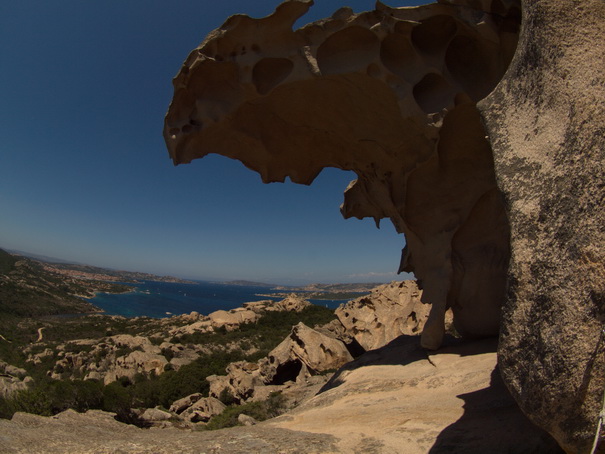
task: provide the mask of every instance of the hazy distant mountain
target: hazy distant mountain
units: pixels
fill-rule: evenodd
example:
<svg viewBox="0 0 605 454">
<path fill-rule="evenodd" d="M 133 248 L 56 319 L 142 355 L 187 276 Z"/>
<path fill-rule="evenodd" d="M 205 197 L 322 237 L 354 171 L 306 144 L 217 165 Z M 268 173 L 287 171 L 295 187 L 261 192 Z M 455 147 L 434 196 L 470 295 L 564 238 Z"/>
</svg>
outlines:
<svg viewBox="0 0 605 454">
<path fill-rule="evenodd" d="M 66 260 L 48 256 L 17 250 L 9 249 L 4 250 L 12 254 L 15 254 L 26 257 L 49 263 L 72 264 L 81 265 L 77 262 L 71 262 Z"/>
<path fill-rule="evenodd" d="M 95 279 L 107 281 L 134 282 L 146 280 L 149 281 L 186 283 L 195 284 L 195 282 L 186 280 L 171 276 L 160 276 L 148 273 L 118 270 L 71 262 L 65 260 L 27 252 L 15 250 L 7 250 L 11 253 L 30 258 L 49 264 L 59 273 L 87 279 Z"/>
<path fill-rule="evenodd" d="M 96 291 L 119 292 L 129 291 L 129 287 L 106 282 L 84 279 L 72 278 L 68 279 L 47 269 L 46 265 L 42 262 L 21 256 L 14 256 L 0 248 L 0 320 L 8 324 L 7 317 L 26 317 L 57 314 L 98 312 L 100 310 L 81 297 L 93 297 Z"/>
<path fill-rule="evenodd" d="M 277 290 L 286 290 L 310 292 L 357 292 L 361 293 L 370 291 L 377 286 L 384 284 L 384 282 L 377 282 L 375 283 L 348 283 L 326 284 L 322 284 L 318 283 L 295 287 L 283 286 L 274 287 Z"/>
<path fill-rule="evenodd" d="M 223 284 L 239 286 L 260 287 L 275 287 L 275 285 L 273 284 L 263 283 L 251 281 L 243 280 L 232 280 L 234 281 L 230 281 L 222 282 Z"/>
</svg>

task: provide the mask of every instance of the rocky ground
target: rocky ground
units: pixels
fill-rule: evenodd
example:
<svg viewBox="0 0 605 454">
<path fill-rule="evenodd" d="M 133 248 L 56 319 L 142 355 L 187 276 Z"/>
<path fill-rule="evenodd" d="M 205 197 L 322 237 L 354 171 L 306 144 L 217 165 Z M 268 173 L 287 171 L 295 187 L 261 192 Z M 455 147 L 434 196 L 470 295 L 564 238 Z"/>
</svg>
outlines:
<svg viewBox="0 0 605 454">
<path fill-rule="evenodd" d="M 501 382 L 496 367 L 495 341 L 460 343 L 454 342 L 429 356 L 418 345 L 417 337 L 404 336 L 384 347 L 367 353 L 340 370 L 320 393 L 286 415 L 249 427 L 241 427 L 209 432 L 171 428 L 161 429 L 143 429 L 116 422 L 110 414 L 98 411 L 81 414 L 69 411 L 50 418 L 18 413 L 12 421 L 0 420 L 0 452 L 155 453 L 171 452 L 242 453 L 455 453 L 552 453 L 561 452 L 550 436 L 533 426 L 521 413 Z"/>
<path fill-rule="evenodd" d="M 464 342 L 450 335 L 446 346 L 431 354 L 420 347 L 418 333 L 428 316 L 425 305 L 420 302 L 421 291 L 410 281 L 379 286 L 369 295 L 340 306 L 333 321 L 313 328 L 299 322 L 282 342 L 257 361 L 237 361 L 226 366 L 225 375 L 208 376 L 209 392 L 197 392 L 179 398 L 166 407 L 135 408 L 131 411 L 143 428 L 117 421 L 114 413 L 98 410 L 78 413 L 70 409 L 50 417 L 18 412 L 9 420 L 0 420 L 0 452 L 156 453 L 167 452 L 351 453 L 502 452 L 559 452 L 549 435 L 534 427 L 521 413 L 501 382 L 496 365 L 495 340 Z M 273 313 L 303 313 L 310 304 L 292 296 L 275 304 L 268 301 L 249 303 L 237 310 L 216 312 L 206 317 L 197 313 L 153 321 L 129 320 L 141 329 L 138 335 L 113 333 L 100 339 L 81 339 L 50 348 L 29 355 L 29 361 L 38 361 L 55 381 L 86 378 L 112 386 L 145 375 L 161 375 L 172 369 L 186 366 L 213 346 L 178 341 L 218 332 L 233 335 Z M 5 397 L 31 387 L 34 380 L 26 375 L 27 371 L 4 363 L 0 377 Z M 221 426 L 228 419 L 242 427 L 211 431 L 207 429 Z M 252 415 L 274 416 L 290 408 L 286 414 L 258 423 Z M 237 343 L 220 348 L 242 348 Z"/>
</svg>

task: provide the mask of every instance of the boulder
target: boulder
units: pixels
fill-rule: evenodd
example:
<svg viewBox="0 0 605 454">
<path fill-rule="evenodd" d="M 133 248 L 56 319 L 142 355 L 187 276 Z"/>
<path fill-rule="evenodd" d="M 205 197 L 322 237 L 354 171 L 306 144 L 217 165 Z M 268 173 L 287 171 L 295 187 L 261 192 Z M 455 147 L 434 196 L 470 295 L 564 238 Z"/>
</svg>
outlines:
<svg viewBox="0 0 605 454">
<path fill-rule="evenodd" d="M 252 417 L 243 413 L 241 413 L 238 417 L 238 423 L 244 426 L 250 426 L 255 425 L 259 422 L 258 421 Z"/>
<path fill-rule="evenodd" d="M 241 361 L 228 364 L 226 370 L 227 376 L 218 376 L 214 375 L 206 378 L 210 385 L 209 395 L 216 398 L 221 397 L 221 394 L 226 391 L 238 401 L 242 402 L 248 400 L 254 395 L 254 391 L 256 387 L 264 385 L 264 381 L 258 364 L 245 361 Z"/>
<path fill-rule="evenodd" d="M 150 422 L 167 421 L 169 420 L 174 416 L 170 413 L 165 411 L 158 408 L 149 408 L 144 410 L 140 416 L 140 418 L 146 421 Z"/>
<path fill-rule="evenodd" d="M 103 378 L 105 385 L 117 380 L 122 377 L 126 377 L 132 381 L 138 373 L 148 375 L 152 372 L 158 375 L 164 372 L 165 367 L 168 362 L 166 358 L 160 354 L 147 353 L 142 351 L 136 350 L 125 356 L 116 358 L 115 362 L 111 364 L 105 373 Z"/>
<path fill-rule="evenodd" d="M 181 417 L 191 422 L 208 422 L 212 417 L 222 413 L 227 406 L 217 399 L 212 397 L 199 399 L 188 408 L 181 413 Z"/>
<path fill-rule="evenodd" d="M 266 310 L 273 311 L 287 311 L 300 312 L 307 307 L 311 306 L 311 303 L 295 294 L 291 294 L 284 299 L 277 302 L 270 306 L 267 306 Z"/>
<path fill-rule="evenodd" d="M 174 328 L 170 331 L 170 335 L 175 336 L 186 334 L 192 334 L 198 332 L 204 333 L 212 331 L 212 321 L 209 319 L 202 319 L 186 325 Z"/>
<path fill-rule="evenodd" d="M 214 375 L 206 378 L 210 385 L 210 396 L 219 398 L 223 392 L 228 392 L 238 401 L 260 400 L 258 396 L 268 396 L 267 387 L 271 387 L 271 392 L 281 390 L 272 386 L 281 386 L 285 384 L 299 383 L 303 386 L 306 378 L 320 373 L 335 369 L 352 360 L 351 355 L 342 341 L 328 336 L 299 323 L 292 328 L 291 334 L 264 358 L 257 363 L 243 361 L 232 363 L 226 369 L 227 375 L 223 376 Z"/>
<path fill-rule="evenodd" d="M 27 375 L 27 371 L 25 369 L 16 367 L 16 366 L 11 365 L 3 361 L 0 361 L 0 373 L 2 373 L 18 378 L 23 378 Z"/>
<path fill-rule="evenodd" d="M 264 311 L 267 307 L 272 305 L 274 301 L 270 300 L 260 300 L 262 301 L 246 302 L 241 305 L 246 309 L 247 309 L 251 310 L 255 312 L 260 312 Z"/>
<path fill-rule="evenodd" d="M 178 414 L 182 413 L 185 410 L 193 405 L 204 396 L 200 393 L 195 393 L 190 395 L 183 398 L 177 400 L 173 402 L 169 409 L 170 412 Z"/>
<path fill-rule="evenodd" d="M 430 306 L 421 302 L 422 291 L 418 288 L 415 281 L 404 281 L 402 282 L 394 282 L 377 287 L 369 295 L 350 301 L 339 306 L 335 313 L 348 334 L 352 335 L 359 344 L 366 350 L 376 349 L 385 345 L 400 335 L 419 335 L 429 315 Z"/>
<path fill-rule="evenodd" d="M 33 379 L 28 376 L 21 378 L 7 374 L 0 374 L 0 398 L 8 398 L 14 395 L 20 391 L 26 390 L 30 388 L 33 384 Z"/>
<path fill-rule="evenodd" d="M 219 310 L 208 315 L 211 321 L 211 326 L 214 328 L 224 328 L 230 331 L 238 328 L 241 324 L 255 322 L 260 317 L 257 313 L 251 310 L 242 310 L 233 310 L 229 311 Z"/>
<path fill-rule="evenodd" d="M 282 384 L 288 381 L 296 381 L 302 372 L 303 376 L 307 374 L 313 375 L 330 370 L 336 369 L 353 359 L 343 342 L 312 329 L 301 322 L 292 328 L 291 334 L 274 349 L 269 353 L 268 357 L 260 362 L 264 384 Z"/>
</svg>

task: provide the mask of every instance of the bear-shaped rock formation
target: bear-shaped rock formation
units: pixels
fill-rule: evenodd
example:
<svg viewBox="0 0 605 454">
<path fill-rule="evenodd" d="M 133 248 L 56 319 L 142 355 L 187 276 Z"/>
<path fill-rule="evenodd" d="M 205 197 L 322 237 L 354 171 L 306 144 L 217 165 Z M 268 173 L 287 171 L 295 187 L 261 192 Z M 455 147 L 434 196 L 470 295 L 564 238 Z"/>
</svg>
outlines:
<svg viewBox="0 0 605 454">
<path fill-rule="evenodd" d="M 424 347 L 439 348 L 444 330 L 444 313 L 451 306 L 457 331 L 470 338 L 498 334 L 509 253 L 509 233 L 502 198 L 496 186 L 491 149 L 475 103 L 491 92 L 504 73 L 515 50 L 521 11 L 513 1 L 492 12 L 440 3 L 417 8 L 391 8 L 379 3 L 376 10 L 356 15 L 344 7 L 330 18 L 293 31 L 292 24 L 313 5 L 311 1 L 293 0 L 280 4 L 273 15 L 260 20 L 241 15 L 231 17 L 190 54 L 174 81 L 175 94 L 165 121 L 165 138 L 174 163 L 186 163 L 212 152 L 235 158 L 260 173 L 264 182 L 284 181 L 286 177 L 297 183 L 310 184 L 325 166 L 355 171 L 358 177 L 346 190 L 342 212 L 345 217 L 389 218 L 407 240 L 400 270 L 413 271 L 424 287 L 423 301 L 433 304 L 423 335 Z"/>
<path fill-rule="evenodd" d="M 341 211 L 345 217 L 389 219 L 406 239 L 400 270 L 413 271 L 423 287 L 422 300 L 433 305 L 422 335 L 423 347 L 438 348 L 443 337 L 445 309 L 452 307 L 455 329 L 466 338 L 500 334 L 499 361 L 504 380 L 524 412 L 553 435 L 568 452 L 590 452 L 603 396 L 605 296 L 605 155 L 605 3 L 601 0 L 447 0 L 415 8 L 391 8 L 378 2 L 375 11 L 357 14 L 344 7 L 329 18 L 292 31 L 292 24 L 312 6 L 312 0 L 289 0 L 278 6 L 274 14 L 261 20 L 239 15 L 230 18 L 189 55 L 174 82 L 175 94 L 165 120 L 164 137 L 175 165 L 214 153 L 237 159 L 260 174 L 264 182 L 284 181 L 287 176 L 295 183 L 310 184 L 325 166 L 355 171 L 357 178 L 347 189 Z"/>
</svg>

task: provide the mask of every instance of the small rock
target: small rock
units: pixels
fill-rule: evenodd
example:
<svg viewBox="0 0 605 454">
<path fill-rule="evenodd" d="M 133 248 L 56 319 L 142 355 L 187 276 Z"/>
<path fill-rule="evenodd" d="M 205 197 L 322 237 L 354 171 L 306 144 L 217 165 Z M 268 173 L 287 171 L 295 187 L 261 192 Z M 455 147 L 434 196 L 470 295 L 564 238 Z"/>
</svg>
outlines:
<svg viewBox="0 0 605 454">
<path fill-rule="evenodd" d="M 252 417 L 243 413 L 238 416 L 238 422 L 243 425 L 246 426 L 250 426 L 255 425 L 259 422 Z"/>
</svg>

